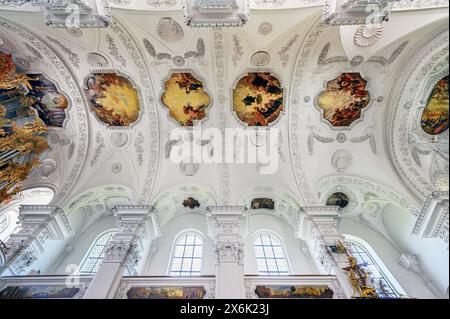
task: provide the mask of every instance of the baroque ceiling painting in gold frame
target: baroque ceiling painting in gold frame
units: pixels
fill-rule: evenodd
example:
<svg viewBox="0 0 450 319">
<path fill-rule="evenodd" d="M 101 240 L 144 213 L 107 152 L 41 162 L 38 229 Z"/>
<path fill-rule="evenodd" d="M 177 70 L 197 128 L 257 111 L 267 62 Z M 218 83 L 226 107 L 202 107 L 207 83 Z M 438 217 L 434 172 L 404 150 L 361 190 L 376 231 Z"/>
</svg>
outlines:
<svg viewBox="0 0 450 319">
<path fill-rule="evenodd" d="M 182 126 L 193 126 L 195 122 L 203 120 L 206 116 L 207 110 L 210 105 L 211 101 L 209 94 L 205 91 L 203 83 L 190 73 L 183 72 L 181 73 L 172 73 L 170 77 L 164 84 L 165 90 L 162 96 L 162 104 L 169 109 L 170 117 L 177 121 Z"/>
<path fill-rule="evenodd" d="M 279 79 L 267 72 L 256 72 L 254 73 L 249 73 L 239 80 L 233 91 L 233 109 L 239 119 L 249 126 L 267 126 L 277 119 L 284 108 L 284 92 Z"/>
<path fill-rule="evenodd" d="M 421 125 L 423 130 L 427 133 L 431 135 L 438 135 L 444 132 L 448 129 L 449 125 L 449 75 L 441 79 L 434 87 L 428 99 L 427 104 L 422 114 L 421 119 Z"/>
<path fill-rule="evenodd" d="M 92 110 L 100 121 L 112 126 L 124 127 L 129 126 L 137 121 L 139 117 L 141 108 L 140 104 L 139 95 L 132 83 L 126 78 L 116 73 L 95 73 L 88 78 L 86 91 Z"/>
<path fill-rule="evenodd" d="M 361 113 L 363 109 L 367 107 L 370 101 L 370 94 L 366 89 L 367 81 L 363 79 L 360 73 L 343 73 L 335 79 L 328 82 L 327 83 L 325 91 L 320 94 L 317 99 L 317 105 L 323 112 L 323 118 L 329 122 L 334 127 L 348 127 L 357 120 L 361 118 Z"/>
</svg>

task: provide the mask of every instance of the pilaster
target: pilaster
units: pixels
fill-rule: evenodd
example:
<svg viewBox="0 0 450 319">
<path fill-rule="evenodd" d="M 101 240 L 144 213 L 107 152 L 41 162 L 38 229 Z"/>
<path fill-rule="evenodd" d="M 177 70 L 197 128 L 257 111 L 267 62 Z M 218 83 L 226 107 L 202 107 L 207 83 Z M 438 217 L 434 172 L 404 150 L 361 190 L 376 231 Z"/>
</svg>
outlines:
<svg viewBox="0 0 450 319">
<path fill-rule="evenodd" d="M 216 298 L 221 299 L 241 299 L 245 298 L 244 270 L 244 247 L 243 236 L 246 231 L 246 218 L 244 214 L 246 208 L 242 206 L 212 206 L 208 208 L 208 224 L 210 236 L 215 240 L 215 249 L 214 253 L 216 261 Z"/>
<path fill-rule="evenodd" d="M 83 298 L 86 299 L 109 299 L 113 298 L 125 271 L 131 275 L 136 275 L 141 265 L 144 255 L 148 254 L 153 239 L 160 236 L 159 218 L 157 213 L 152 206 L 144 205 L 123 205 L 114 207 L 113 212 L 117 218 L 118 230 L 110 241 L 105 249 L 105 255 L 97 273 Z"/>
</svg>

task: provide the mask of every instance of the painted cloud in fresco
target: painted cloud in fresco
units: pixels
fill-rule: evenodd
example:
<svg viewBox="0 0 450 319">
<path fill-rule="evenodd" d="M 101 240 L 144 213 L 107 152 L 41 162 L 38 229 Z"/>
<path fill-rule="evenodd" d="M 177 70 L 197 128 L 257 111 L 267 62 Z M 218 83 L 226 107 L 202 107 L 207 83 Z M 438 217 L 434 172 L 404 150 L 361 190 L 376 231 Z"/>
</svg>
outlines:
<svg viewBox="0 0 450 319">
<path fill-rule="evenodd" d="M 318 107 L 323 110 L 323 118 L 330 122 L 334 127 L 348 127 L 355 121 L 361 117 L 361 111 L 370 103 L 370 95 L 366 88 L 367 81 L 363 79 L 359 73 L 343 73 L 337 78 L 327 83 L 326 90 L 319 95 L 317 99 Z"/>
<path fill-rule="evenodd" d="M 91 105 L 91 109 L 101 121 L 111 126 L 128 126 L 136 122 L 139 117 L 140 111 L 140 103 L 138 93 L 129 80 L 124 77 L 114 73 L 96 73 L 87 80 L 87 94 Z"/>
<path fill-rule="evenodd" d="M 204 90 L 203 83 L 198 80 L 190 73 L 173 73 L 169 79 L 165 83 L 165 91 L 162 97 L 162 102 L 170 111 L 170 116 L 178 122 L 182 126 L 193 126 L 195 121 L 200 121 L 205 118 L 207 110 L 210 104 L 210 97 Z"/>
<path fill-rule="evenodd" d="M 276 120 L 284 108 L 283 97 L 283 90 L 280 81 L 269 73 L 258 72 L 260 73 L 250 73 L 240 79 L 233 91 L 233 108 L 240 120 L 250 126 L 266 126 Z"/>
</svg>

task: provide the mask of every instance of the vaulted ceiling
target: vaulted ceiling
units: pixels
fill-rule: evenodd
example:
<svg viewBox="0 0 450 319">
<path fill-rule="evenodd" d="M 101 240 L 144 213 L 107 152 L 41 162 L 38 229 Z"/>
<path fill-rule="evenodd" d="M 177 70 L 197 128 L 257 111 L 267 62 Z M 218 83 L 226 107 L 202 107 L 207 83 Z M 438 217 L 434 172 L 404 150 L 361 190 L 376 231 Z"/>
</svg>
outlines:
<svg viewBox="0 0 450 319">
<path fill-rule="evenodd" d="M 448 174 L 448 157 L 442 155 L 448 147 L 448 131 L 434 137 L 421 133 L 420 116 L 432 88 L 438 80 L 448 74 L 448 14 L 442 9 L 397 6 L 384 26 L 369 30 L 356 26 L 331 27 L 321 23 L 322 1 L 254 1 L 249 21 L 245 26 L 236 28 L 190 28 L 185 25 L 182 7 L 175 1 L 111 1 L 113 22 L 107 29 L 60 29 L 47 26 L 35 8 L 25 7 L 0 10 L 0 50 L 13 54 L 15 63 L 28 73 L 45 74 L 70 101 L 63 128 L 50 128 L 49 139 L 50 150 L 26 183 L 27 187 L 48 186 L 56 191 L 55 203 L 68 207 L 80 198 L 87 200 L 89 192 L 117 184 L 125 188 L 128 199 L 135 203 L 153 203 L 163 209 L 175 198 L 180 201 L 194 194 L 206 205 L 233 205 L 247 203 L 252 196 L 275 196 L 283 202 L 302 206 L 324 204 L 331 193 L 342 190 L 355 203 L 364 202 L 365 196 L 395 203 L 414 214 L 431 191 L 449 187 L 441 179 Z M 278 79 L 284 92 L 284 109 L 270 126 L 279 129 L 279 167 L 275 174 L 259 174 L 256 164 L 174 164 L 168 155 L 174 143 L 169 134 L 180 125 L 161 100 L 172 73 L 191 73 L 211 99 L 201 122 L 203 128 L 246 128 L 233 109 L 233 89 L 248 72 L 270 73 Z M 140 106 L 138 119 L 127 126 L 110 126 L 99 118 L 92 107 L 89 80 L 96 73 L 115 73 L 136 90 Z M 347 126 L 334 126 L 324 115 L 327 94 L 333 94 L 330 84 L 343 73 L 363 79 L 367 100 L 359 116 Z"/>
</svg>

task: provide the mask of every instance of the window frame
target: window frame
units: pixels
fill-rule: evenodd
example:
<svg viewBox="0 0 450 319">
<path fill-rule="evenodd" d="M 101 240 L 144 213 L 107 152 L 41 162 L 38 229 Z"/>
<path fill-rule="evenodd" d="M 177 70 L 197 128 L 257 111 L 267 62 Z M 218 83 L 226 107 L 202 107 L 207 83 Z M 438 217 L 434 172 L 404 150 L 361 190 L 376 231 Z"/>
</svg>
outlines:
<svg viewBox="0 0 450 319">
<path fill-rule="evenodd" d="M 372 263 L 378 270 L 382 276 L 382 278 L 386 283 L 394 292 L 397 295 L 396 298 L 399 298 L 407 295 L 394 276 L 372 247 L 365 241 L 358 237 L 350 235 L 344 234 L 345 242 L 352 244 L 363 250 L 365 252 Z"/>
<path fill-rule="evenodd" d="M 205 236 L 200 231 L 193 229 L 187 229 L 189 230 L 184 230 L 176 235 L 172 245 L 172 248 L 169 261 L 167 272 L 167 277 L 180 278 L 193 278 L 202 276 L 204 267 L 204 256 Z M 180 275 L 178 276 L 171 274 L 176 271 L 172 271 L 172 268 L 175 258 L 181 258 L 179 257 L 175 257 L 176 249 L 180 240 L 185 236 L 190 234 L 194 234 L 201 239 L 201 245 L 202 249 L 201 253 L 201 257 L 188 257 L 192 260 L 195 258 L 199 259 L 201 260 L 200 267 L 200 272 L 195 271 L 194 273 L 198 273 L 198 275 L 192 275 L 193 271 L 192 270 L 192 261 L 191 262 L 191 268 L 190 275 L 184 275 L 186 276 L 181 275 L 181 270 L 179 271 Z M 181 259 L 185 259 L 184 256 L 184 251 Z M 194 244 L 194 247 L 199 246 Z"/>
<path fill-rule="evenodd" d="M 0 214 L 0 223 L 4 223 L 3 226 L 0 227 L 0 234 L 1 234 L 7 230 L 9 228 L 10 224 L 10 218 L 8 212 L 8 211 L 3 212 L 5 213 Z"/>
<path fill-rule="evenodd" d="M 281 236 L 277 233 L 270 230 L 259 230 L 253 234 L 252 239 L 252 248 L 255 255 L 256 268 L 259 276 L 274 277 L 292 276 L 292 269 L 289 257 L 286 248 L 284 241 Z M 284 256 L 288 270 L 286 274 L 271 275 L 267 263 L 267 257 L 261 258 L 256 257 L 256 243 L 257 237 L 262 235 L 268 235 L 276 238 L 279 242 L 281 246 Z M 260 271 L 257 260 L 262 258 L 265 262 L 267 267 L 267 274 L 261 274 L 265 271 Z M 279 274 L 278 264 L 277 264 L 277 271 Z M 278 257 L 273 259 L 279 259 Z M 273 249 L 273 244 L 272 246 L 272 251 Z M 274 256 L 275 252 L 273 250 Z"/>
<path fill-rule="evenodd" d="M 88 273 L 82 272 L 83 267 L 90 257 L 91 254 L 93 250 L 97 245 L 97 244 L 100 239 L 108 234 L 112 234 L 110 238 L 106 243 L 102 251 L 102 253 L 111 239 L 117 231 L 117 229 L 110 229 L 103 232 L 95 238 L 93 242 L 91 244 L 87 252 L 84 256 L 81 263 L 80 264 L 77 271 L 77 274 L 82 275 L 90 276 L 94 275 L 98 272 L 97 271 Z M 100 260 L 99 256 L 97 259 Z M 100 262 L 98 263 L 101 263 L 101 259 Z"/>
</svg>

